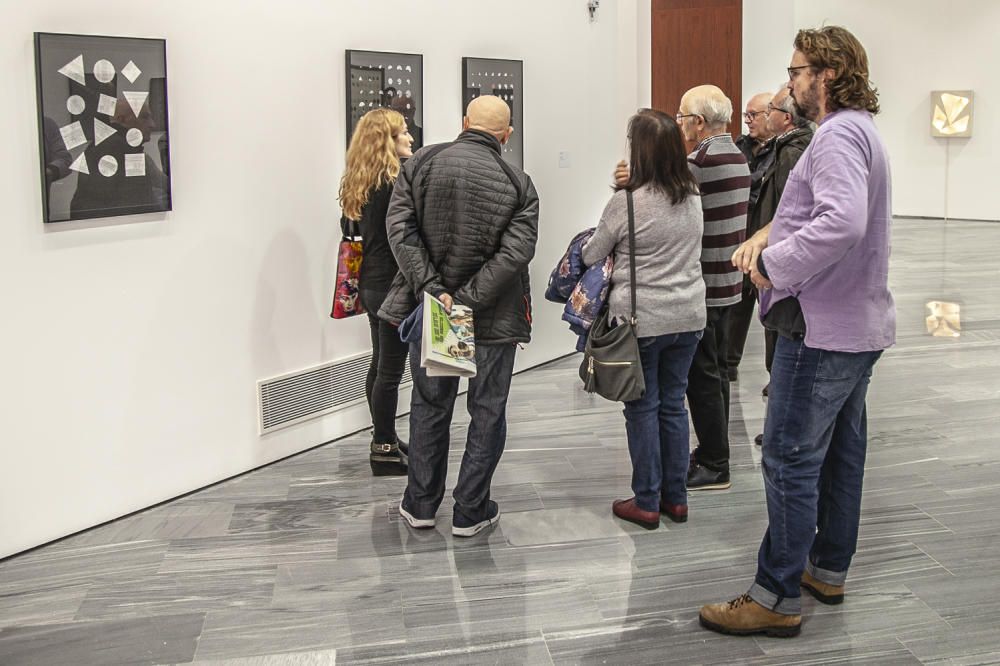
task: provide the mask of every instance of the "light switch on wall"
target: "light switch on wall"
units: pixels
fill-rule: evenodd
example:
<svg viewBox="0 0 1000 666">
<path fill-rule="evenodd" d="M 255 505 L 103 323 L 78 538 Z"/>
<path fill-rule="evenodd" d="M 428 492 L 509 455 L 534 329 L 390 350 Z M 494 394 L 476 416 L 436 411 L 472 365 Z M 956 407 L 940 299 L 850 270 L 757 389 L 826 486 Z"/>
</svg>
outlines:
<svg viewBox="0 0 1000 666">
<path fill-rule="evenodd" d="M 570 153 L 567 151 L 559 151 L 559 168 L 570 168 L 571 162 Z"/>
</svg>

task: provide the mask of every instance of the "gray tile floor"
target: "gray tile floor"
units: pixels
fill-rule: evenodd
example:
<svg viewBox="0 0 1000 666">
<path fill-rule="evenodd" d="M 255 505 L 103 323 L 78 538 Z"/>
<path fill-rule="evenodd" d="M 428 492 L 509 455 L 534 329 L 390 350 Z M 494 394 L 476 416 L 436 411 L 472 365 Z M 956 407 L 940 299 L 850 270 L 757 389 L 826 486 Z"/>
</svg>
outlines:
<svg viewBox="0 0 1000 666">
<path fill-rule="evenodd" d="M 448 531 L 451 503 L 446 498 L 436 531 L 415 533 L 401 524 L 395 508 L 404 480 L 370 478 L 364 434 L 334 443 L 196 494 L 0 563 L 0 664 L 307 664 L 358 663 L 996 664 L 1000 662 L 1000 380 L 1000 271 L 993 255 L 1000 244 L 1000 224 L 901 220 L 895 226 L 892 282 L 899 310 L 899 343 L 879 363 L 870 396 L 870 448 L 859 552 L 850 575 L 848 599 L 841 607 L 819 606 L 807 598 L 803 634 L 792 640 L 721 637 L 697 627 L 698 606 L 737 595 L 748 587 L 765 521 L 759 451 L 751 444 L 764 418 L 762 336 L 756 327 L 733 396 L 734 485 L 730 491 L 691 495 L 691 522 L 647 532 L 612 518 L 610 501 L 628 494 L 630 468 L 620 407 L 581 393 L 572 357 L 520 375 L 511 394 L 509 445 L 495 479 L 494 494 L 504 513 L 497 529 L 469 540 L 454 540 Z M 931 338 L 924 323 L 928 300 L 956 301 L 962 305 L 961 338 Z M 464 440 L 464 421 L 453 430 L 455 443 Z M 461 450 L 451 456 L 455 473 Z"/>
</svg>

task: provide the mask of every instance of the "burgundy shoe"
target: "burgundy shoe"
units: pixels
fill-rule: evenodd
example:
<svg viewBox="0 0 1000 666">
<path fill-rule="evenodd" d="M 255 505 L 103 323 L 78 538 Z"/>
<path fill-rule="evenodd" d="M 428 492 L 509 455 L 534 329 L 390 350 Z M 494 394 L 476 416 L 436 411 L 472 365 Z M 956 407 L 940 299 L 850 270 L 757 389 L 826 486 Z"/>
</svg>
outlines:
<svg viewBox="0 0 1000 666">
<path fill-rule="evenodd" d="M 660 508 L 661 514 L 665 514 L 670 520 L 676 523 L 685 523 L 688 519 L 688 504 L 669 504 L 661 498 L 660 503 Z"/>
<path fill-rule="evenodd" d="M 646 511 L 637 506 L 634 497 L 626 500 L 617 500 L 613 502 L 613 512 L 615 516 L 638 525 L 648 530 L 659 528 L 659 523 L 660 514 L 656 511 Z"/>
</svg>

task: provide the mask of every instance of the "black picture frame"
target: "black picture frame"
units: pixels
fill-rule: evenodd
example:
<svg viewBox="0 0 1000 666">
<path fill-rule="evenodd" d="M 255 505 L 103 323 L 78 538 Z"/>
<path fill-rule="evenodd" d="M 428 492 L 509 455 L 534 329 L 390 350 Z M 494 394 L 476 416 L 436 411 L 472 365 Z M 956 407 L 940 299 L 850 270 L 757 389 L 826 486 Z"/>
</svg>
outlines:
<svg viewBox="0 0 1000 666">
<path fill-rule="evenodd" d="M 166 43 L 164 39 L 36 32 L 34 36 L 38 125 L 43 222 L 49 223 L 170 211 L 172 204 L 170 173 Z"/>
<path fill-rule="evenodd" d="M 353 50 L 347 49 L 345 53 L 346 140 L 349 145 L 358 121 L 362 115 L 373 108 L 388 107 L 400 111 L 406 119 L 409 131 L 414 140 L 412 146 L 414 151 L 423 146 L 423 54 L 415 54 L 375 51 Z"/>
<path fill-rule="evenodd" d="M 505 100 L 511 108 L 511 122 L 514 132 L 502 151 L 503 157 L 509 163 L 523 168 L 524 127 L 523 122 L 523 60 L 468 57 L 462 57 L 462 114 L 473 99 L 481 94 L 493 94 Z"/>
</svg>

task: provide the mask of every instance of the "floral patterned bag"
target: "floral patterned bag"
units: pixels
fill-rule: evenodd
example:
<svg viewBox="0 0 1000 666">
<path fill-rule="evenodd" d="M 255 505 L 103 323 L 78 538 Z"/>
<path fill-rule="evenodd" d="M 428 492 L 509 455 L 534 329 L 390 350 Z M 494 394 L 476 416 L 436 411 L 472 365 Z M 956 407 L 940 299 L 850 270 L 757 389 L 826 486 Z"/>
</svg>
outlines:
<svg viewBox="0 0 1000 666">
<path fill-rule="evenodd" d="M 347 231 L 348 235 L 344 235 L 339 245 L 337 272 L 332 306 L 331 317 L 337 319 L 341 319 L 360 314 L 366 313 L 359 295 L 359 285 L 360 271 L 363 259 L 363 246 L 358 231 L 356 222 L 349 222 Z"/>
</svg>

